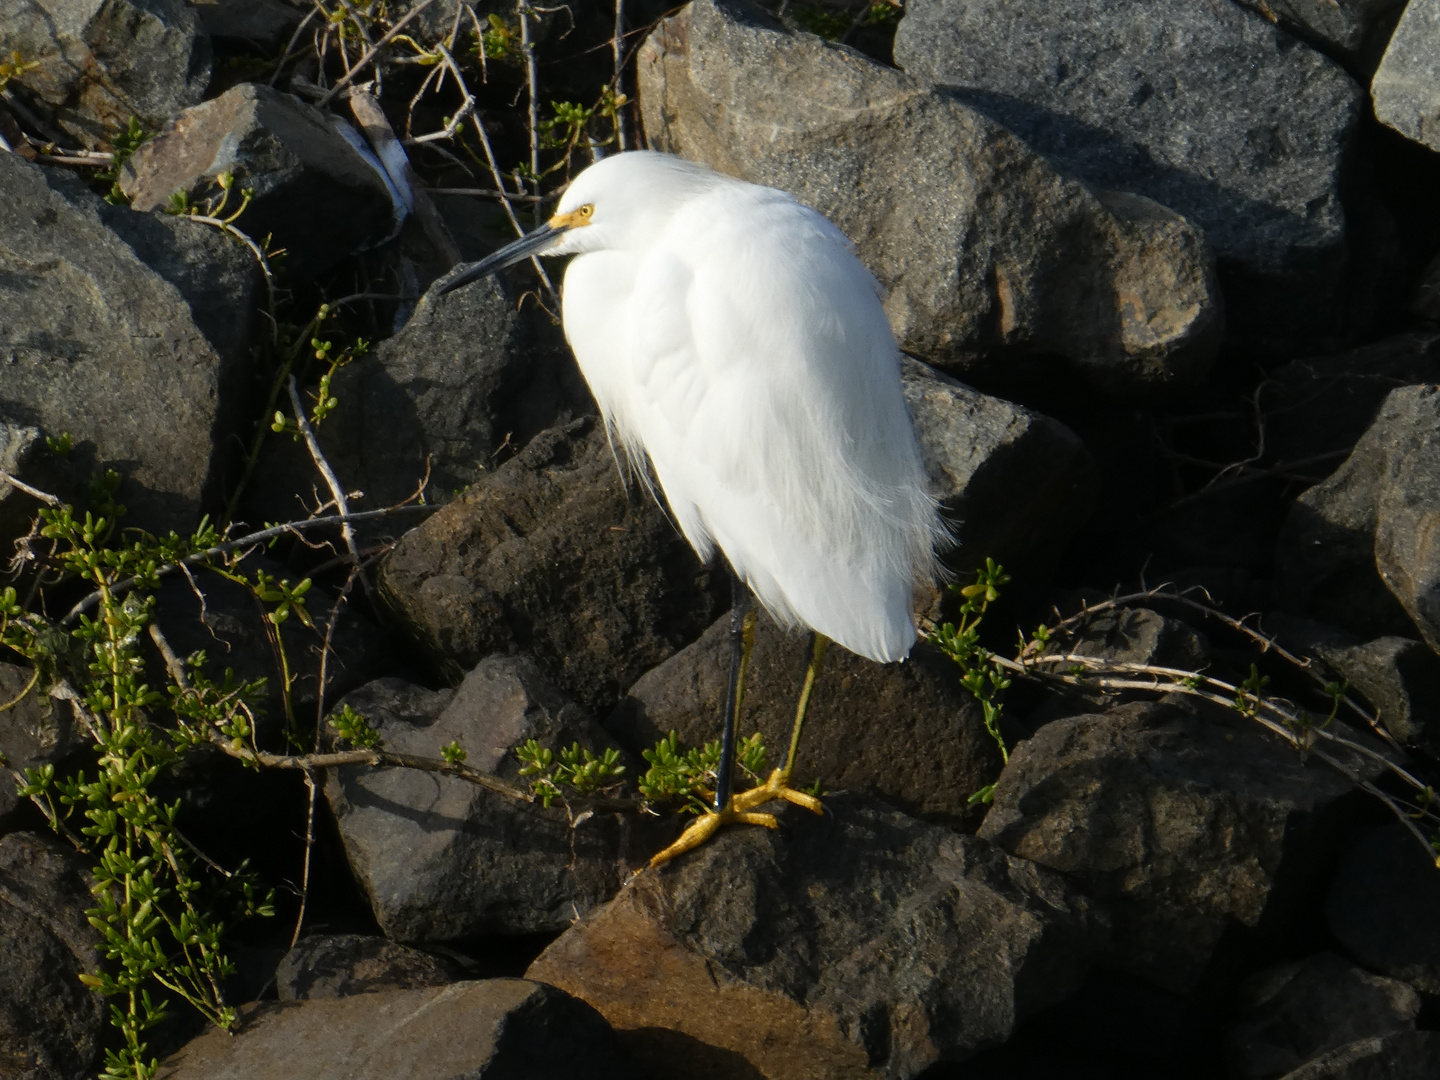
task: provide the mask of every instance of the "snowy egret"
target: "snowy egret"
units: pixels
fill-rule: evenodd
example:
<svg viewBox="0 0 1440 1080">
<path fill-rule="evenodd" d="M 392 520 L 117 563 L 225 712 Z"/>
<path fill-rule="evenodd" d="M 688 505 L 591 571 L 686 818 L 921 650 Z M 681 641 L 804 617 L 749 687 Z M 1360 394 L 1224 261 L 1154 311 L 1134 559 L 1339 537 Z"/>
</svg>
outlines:
<svg viewBox="0 0 1440 1080">
<path fill-rule="evenodd" d="M 877 662 L 905 659 L 917 637 L 911 610 L 914 583 L 936 571 L 935 547 L 946 534 L 931 496 L 901 388 L 899 351 L 878 298 L 877 285 L 834 224 L 782 191 L 739 181 L 670 155 L 635 150 L 600 160 L 573 179 L 548 223 L 480 262 L 458 269 L 440 288 L 443 293 L 533 255 L 575 255 L 563 276 L 563 328 L 610 433 L 644 479 L 653 474 L 682 533 L 703 561 L 720 549 L 732 570 L 731 669 L 714 806 L 651 863 L 656 865 L 698 845 L 728 821 L 777 827 L 774 817 L 753 808 L 781 798 L 820 812 L 819 800 L 789 787 L 809 695 L 829 640 Z M 809 627 L 814 637 L 785 763 L 755 789 L 731 796 L 735 730 L 753 626 L 750 593 L 781 625 Z"/>
</svg>

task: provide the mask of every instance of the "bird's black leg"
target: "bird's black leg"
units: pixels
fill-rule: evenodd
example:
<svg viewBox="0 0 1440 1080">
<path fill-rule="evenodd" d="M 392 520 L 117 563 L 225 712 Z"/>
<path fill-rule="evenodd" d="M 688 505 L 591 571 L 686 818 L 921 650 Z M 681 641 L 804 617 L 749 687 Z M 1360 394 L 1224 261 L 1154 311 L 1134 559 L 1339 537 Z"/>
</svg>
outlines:
<svg viewBox="0 0 1440 1080">
<path fill-rule="evenodd" d="M 733 780 L 737 725 L 743 691 L 743 682 L 753 641 L 754 619 L 748 586 L 731 569 L 732 601 L 730 624 L 731 663 L 724 708 L 720 758 L 713 807 L 717 813 L 728 807 L 733 794 Z"/>
</svg>

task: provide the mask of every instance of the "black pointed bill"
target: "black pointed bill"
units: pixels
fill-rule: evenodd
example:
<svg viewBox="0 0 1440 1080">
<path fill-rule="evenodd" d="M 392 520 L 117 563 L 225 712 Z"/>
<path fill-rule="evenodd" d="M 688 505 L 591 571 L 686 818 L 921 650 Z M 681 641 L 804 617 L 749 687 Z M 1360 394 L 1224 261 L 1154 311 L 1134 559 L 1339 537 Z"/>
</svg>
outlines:
<svg viewBox="0 0 1440 1080">
<path fill-rule="evenodd" d="M 482 277 L 488 276 L 534 255 L 541 254 L 561 235 L 573 226 L 568 223 L 552 218 L 550 222 L 493 253 L 485 259 L 457 268 L 439 290 L 441 296 Z"/>
</svg>

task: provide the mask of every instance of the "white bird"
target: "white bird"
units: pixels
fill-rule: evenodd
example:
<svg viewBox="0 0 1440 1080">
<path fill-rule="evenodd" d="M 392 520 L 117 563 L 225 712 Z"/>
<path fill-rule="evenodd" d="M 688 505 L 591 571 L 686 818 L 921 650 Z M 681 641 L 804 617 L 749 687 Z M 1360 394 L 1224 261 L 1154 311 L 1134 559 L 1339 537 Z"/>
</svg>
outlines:
<svg viewBox="0 0 1440 1080">
<path fill-rule="evenodd" d="M 703 561 L 722 551 L 736 578 L 731 675 L 714 812 L 699 819 L 653 866 L 695 846 L 728 820 L 775 826 L 774 817 L 749 811 L 774 797 L 819 810 L 819 801 L 789 788 L 805 706 L 828 639 L 880 663 L 903 660 L 917 638 L 911 608 L 914 584 L 936 573 L 935 547 L 948 537 L 930 493 L 901 387 L 899 353 L 871 276 L 855 256 L 852 244 L 828 219 L 780 190 L 743 182 L 667 154 L 637 150 L 602 159 L 572 180 L 547 224 L 482 261 L 460 269 L 441 286 L 442 293 L 533 255 L 575 255 L 564 273 L 563 328 L 611 436 L 644 478 L 652 471 L 679 529 Z M 785 765 L 755 790 L 731 797 L 734 727 L 748 651 L 747 610 L 751 592 L 781 626 L 806 626 L 816 634 Z"/>
</svg>

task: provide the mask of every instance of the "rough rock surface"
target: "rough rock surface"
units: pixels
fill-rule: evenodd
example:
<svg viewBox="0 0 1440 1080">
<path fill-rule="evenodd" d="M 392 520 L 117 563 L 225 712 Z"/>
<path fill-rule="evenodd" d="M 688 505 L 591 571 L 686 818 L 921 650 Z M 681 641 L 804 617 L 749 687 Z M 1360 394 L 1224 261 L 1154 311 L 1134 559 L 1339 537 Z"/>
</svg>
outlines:
<svg viewBox="0 0 1440 1080">
<path fill-rule="evenodd" d="M 662 1073 L 682 1053 L 686 1075 L 701 1080 L 740 1076 L 853 1080 L 857 1077 L 911 1078 L 939 1060 L 960 1060 L 1008 1037 L 1022 1019 L 1074 989 L 1104 927 L 1086 902 L 1059 877 L 971 837 L 926 825 L 858 796 L 835 795 L 822 818 L 786 805 L 780 831 L 733 827 L 694 853 L 634 879 L 616 899 L 569 930 L 544 951 L 526 974 L 572 992 L 603 1013 L 641 1064 Z"/>
<path fill-rule="evenodd" d="M 757 9 L 733 0 L 698 0 L 658 27 L 638 54 L 640 98 L 650 143 L 747 180 L 783 188 L 828 216 L 856 242 L 858 254 L 881 283 L 884 306 L 902 346 L 933 362 L 965 367 L 998 350 L 1064 355 L 1100 384 L 1132 394 L 1176 389 L 1204 377 L 1218 342 L 1220 312 L 1205 243 L 1184 220 L 1146 199 L 1118 198 L 1107 203 L 1057 172 L 1008 132 L 934 88 L 811 35 L 786 32 Z"/>
<path fill-rule="evenodd" d="M 290 950 L 279 964 L 275 978 L 277 996 L 281 1002 L 448 985 L 463 978 L 460 965 L 449 959 L 377 937 L 354 934 L 308 936 Z"/>
<path fill-rule="evenodd" d="M 237 1036 L 213 1028 L 161 1063 L 160 1080 L 288 1080 L 299 1075 L 314 1080 L 420 1080 L 437 1077 L 471 1080 L 564 1076 L 582 1080 L 630 1080 L 633 1074 L 610 1029 L 593 1009 L 552 987 L 517 978 L 455 983 L 442 988 L 409 989 L 261 1006 L 248 1013 L 245 1029 Z"/>
<path fill-rule="evenodd" d="M 257 46 L 268 53 L 285 46 L 287 40 L 303 16 L 302 9 L 281 0 L 190 0 L 204 28 L 212 39 L 230 40 Z"/>
<path fill-rule="evenodd" d="M 1220 709 L 1199 712 L 1185 700 L 1136 703 L 1049 723 L 1013 750 L 979 834 L 1014 854 L 1063 872 L 1110 910 L 1115 926 L 1109 962 L 1170 990 L 1192 990 L 1226 928 L 1235 923 L 1280 932 L 1299 882 L 1312 867 L 1304 865 L 1324 847 L 1323 811 L 1351 789 L 1347 780 L 1319 763 L 1304 763 L 1295 751 L 1238 715 Z"/>
<path fill-rule="evenodd" d="M 385 178 L 367 162 L 318 110 L 291 96 L 262 85 L 244 82 L 214 99 L 187 109 L 132 154 L 121 170 L 120 185 L 135 210 L 147 211 L 165 207 L 174 192 L 183 191 L 195 202 L 218 195 L 217 175 L 230 171 L 236 179 L 228 210 L 239 209 L 239 190 L 249 187 L 255 194 L 235 225 L 258 242 L 273 236 L 273 246 L 286 250 L 286 270 L 291 280 L 303 280 L 331 266 L 355 250 L 387 236 L 395 226 L 393 205 Z"/>
<path fill-rule="evenodd" d="M 1292 509 L 1276 549 L 1277 591 L 1285 608 L 1310 615 L 1321 598 L 1356 633 L 1407 635 L 1417 629 L 1431 648 L 1440 651 L 1440 534 L 1434 529 L 1440 509 L 1440 386 L 1425 385 L 1397 388 L 1387 396 L 1375 420 L 1344 463 L 1330 478 L 1302 494 Z"/>
<path fill-rule="evenodd" d="M 200 102 L 211 76 L 212 55 L 209 39 L 192 7 L 183 0 L 0 0 L 0 54 L 9 59 L 15 52 L 27 63 L 39 62 L 40 66 L 21 75 L 16 81 L 51 111 L 55 123 L 90 147 L 103 145 L 135 115 L 152 127 L 169 119 L 176 111 Z"/>
<path fill-rule="evenodd" d="M 109 1016 L 104 1000 L 79 983 L 78 975 L 97 972 L 99 935 L 89 926 L 83 910 L 93 905 L 83 861 L 49 840 L 19 831 L 0 838 L 0 942 L 4 943 L 0 974 L 0 1072 L 15 1080 L 76 1080 L 94 1074 Z"/>
<path fill-rule="evenodd" d="M 571 827 L 565 809 L 517 802 L 464 781 L 415 770 L 344 767 L 331 772 L 324 788 L 351 866 L 386 937 L 409 942 L 447 942 L 485 934 L 519 934 L 561 930 L 578 914 L 612 896 L 623 880 L 627 859 L 638 864 L 660 846 L 632 836 L 632 821 L 602 814 Z M 467 752 L 466 764 L 482 771 L 514 777 L 519 767 L 511 749 L 532 737 L 551 747 L 579 743 L 597 752 L 613 744 L 596 724 L 547 685 L 532 664 L 516 657 L 492 657 L 479 664 L 457 691 L 429 691 L 393 678 L 370 683 L 342 699 L 377 728 L 388 750 L 438 758 L 442 747 L 457 740 Z"/>
<path fill-rule="evenodd" d="M 16 772 L 49 764 L 59 764 L 89 742 L 79 729 L 70 706 L 51 699 L 35 687 L 29 687 L 33 671 L 10 663 L 0 663 L 0 703 L 15 703 L 0 713 L 0 754 Z M 16 788 L 8 774 L 0 774 L 0 824 L 21 803 Z"/>
<path fill-rule="evenodd" d="M 1282 1080 L 1424 1080 L 1435 1075 L 1440 1066 L 1440 1031 L 1406 1031 L 1359 1040 L 1329 1052 L 1287 1074 Z"/>
<path fill-rule="evenodd" d="M 1440 3 L 1435 0 L 1409 0 L 1370 87 L 1377 119 L 1408 137 L 1435 150 L 1440 150 Z"/>
<path fill-rule="evenodd" d="M 243 391 L 240 357 L 210 341 L 205 332 L 232 325 L 248 294 L 233 297 L 237 308 L 209 319 L 189 303 L 195 291 L 244 278 L 245 251 L 199 223 L 176 221 L 140 228 L 137 215 L 121 218 L 74 178 L 26 163 L 15 154 L 0 153 L 0 259 L 12 272 L 0 278 L 0 415 L 53 436 L 72 434 L 75 462 L 97 472 L 113 467 L 126 478 L 115 497 L 130 510 L 126 523 L 157 531 L 190 529 L 232 451 L 227 436 L 236 422 L 232 413 Z M 194 246 L 170 249 L 169 258 L 154 268 L 146 263 L 166 233 Z M 134 229 L 123 235 L 110 226 L 114 219 Z"/>
<path fill-rule="evenodd" d="M 1265 1080 L 1285 1074 L 1322 1054 L 1355 1041 L 1412 1029 L 1421 1005 L 1420 997 L 1405 983 L 1365 971 L 1328 952 L 1265 970 L 1251 977 L 1240 989 L 1241 1015 L 1224 1033 L 1226 1060 L 1236 1080 Z"/>
<path fill-rule="evenodd" d="M 521 453 L 487 475 L 458 500 L 403 537 L 380 571 L 380 585 L 389 603 L 415 639 L 455 677 L 491 652 L 524 650 L 534 657 L 559 687 L 590 709 L 609 708 L 637 678 L 701 634 L 729 599 L 716 595 L 724 576 L 704 568 L 643 487 L 632 480 L 627 491 L 598 421 L 586 417 L 537 436 Z"/>
<path fill-rule="evenodd" d="M 948 564 L 964 575 L 990 557 L 1020 573 L 1037 573 L 1055 556 L 1057 539 L 1081 527 L 1092 510 L 1096 481 L 1093 461 L 1081 440 L 1060 422 L 1000 398 L 982 394 L 906 356 L 902 366 L 902 383 L 926 466 L 930 490 L 942 504 L 956 544 L 943 555 Z"/>
<path fill-rule="evenodd" d="M 523 446 L 567 409 L 593 411 L 574 363 L 557 330 L 531 305 L 518 306 L 512 292 L 487 279 L 440 299 L 424 299 L 401 331 L 334 375 L 331 393 L 346 404 L 315 431 L 328 459 L 349 490 L 364 492 L 363 500 L 351 499 L 354 510 L 389 506 L 412 495 L 428 472 L 430 498 L 446 496 L 481 480 L 502 446 Z M 254 520 L 294 520 L 314 507 L 315 470 L 304 444 L 287 439 L 268 441 L 245 507 Z M 365 530 L 394 526 L 384 523 Z"/>
<path fill-rule="evenodd" d="M 921 643 L 903 664 L 877 664 L 834 646 L 828 651 L 808 709 L 796 777 L 800 788 L 821 781 L 827 788 L 872 793 L 909 812 L 959 821 L 977 817 L 968 796 L 993 781 L 1001 766 L 998 750 L 984 727 L 980 707 L 959 685 L 958 671 L 950 660 Z M 682 745 L 697 746 L 718 738 L 729 669 L 729 616 L 714 623 L 699 640 L 640 678 L 604 724 L 615 737 L 636 751 L 647 749 L 673 729 Z M 808 635 L 783 632 L 763 613 L 759 616 L 744 695 L 740 734 L 762 733 L 772 768 L 782 765 L 809 654 Z"/>
<path fill-rule="evenodd" d="M 1325 903 L 1326 919 L 1337 940 L 1354 958 L 1372 970 L 1405 981 L 1424 994 L 1440 994 L 1440 930 L 1432 916 L 1440 901 L 1440 877 L 1416 837 L 1401 825 L 1394 824 L 1358 831 L 1347 845 Z"/>
<path fill-rule="evenodd" d="M 1348 56 L 1369 52 L 1374 39 L 1391 29 L 1406 0 L 1237 0 L 1244 6 L 1304 38 L 1332 48 Z M 1368 65 L 1373 67 L 1377 57 L 1371 56 Z"/>
<path fill-rule="evenodd" d="M 1197 224 L 1219 259 L 1232 336 L 1273 338 L 1286 332 L 1311 333 L 1331 317 L 1346 256 L 1341 170 L 1360 112 L 1360 88 L 1337 64 L 1229 0 L 919 0 L 908 6 L 895 39 L 895 59 L 908 73 L 952 87 L 963 101 L 989 115 L 1070 173 L 1095 186 L 1144 194 Z"/>
</svg>

